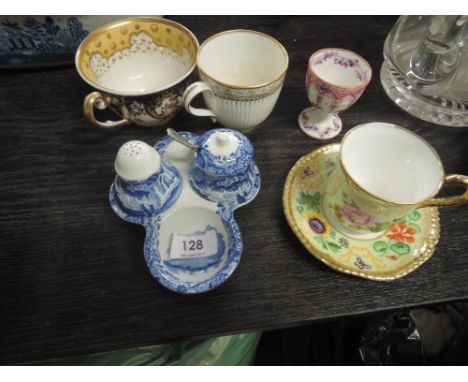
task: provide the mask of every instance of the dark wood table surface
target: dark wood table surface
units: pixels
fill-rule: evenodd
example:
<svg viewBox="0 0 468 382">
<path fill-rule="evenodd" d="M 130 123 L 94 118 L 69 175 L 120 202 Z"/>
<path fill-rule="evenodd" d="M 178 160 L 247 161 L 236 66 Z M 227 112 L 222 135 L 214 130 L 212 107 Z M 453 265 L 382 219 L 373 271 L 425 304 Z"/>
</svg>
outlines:
<svg viewBox="0 0 468 382">
<path fill-rule="evenodd" d="M 368 59 L 375 76 L 361 99 L 342 115 L 345 133 L 351 127 L 363 122 L 378 121 L 395 123 L 422 135 L 439 151 L 448 173 L 468 173 L 468 129 L 452 129 L 423 122 L 408 115 L 393 104 L 383 91 L 379 77 L 384 39 L 396 21 L 396 17 L 171 17 L 187 26 L 202 41 L 218 31 L 240 28 L 260 30 L 277 38 L 290 53 L 290 65 L 284 87 L 273 113 L 251 137 L 262 178 L 262 190 L 252 203 L 235 213 L 243 234 L 244 248 L 241 262 L 233 276 L 219 288 L 203 295 L 179 295 L 163 288 L 151 277 L 143 258 L 144 229 L 118 219 L 109 206 L 106 194 L 114 176 L 113 163 L 118 147 L 129 139 L 140 139 L 152 144 L 164 135 L 164 129 L 146 129 L 133 126 L 116 131 L 103 131 L 91 126 L 82 115 L 82 100 L 92 89 L 82 81 L 73 67 L 22 71 L 0 71 L 0 363 L 24 362 L 35 359 L 106 351 L 194 338 L 294 326 L 317 321 L 468 298 L 468 205 L 441 211 L 441 238 L 433 257 L 412 274 L 394 282 L 376 282 L 348 276 L 329 269 L 310 255 L 294 236 L 287 223 L 282 210 L 282 194 L 286 175 L 298 158 L 320 146 L 320 142 L 305 137 L 297 127 L 297 114 L 308 105 L 304 84 L 306 64 L 310 53 L 322 47 L 344 47 L 358 52 Z M 209 120 L 182 113 L 170 124 L 174 129 L 200 132 L 214 127 Z"/>
</svg>

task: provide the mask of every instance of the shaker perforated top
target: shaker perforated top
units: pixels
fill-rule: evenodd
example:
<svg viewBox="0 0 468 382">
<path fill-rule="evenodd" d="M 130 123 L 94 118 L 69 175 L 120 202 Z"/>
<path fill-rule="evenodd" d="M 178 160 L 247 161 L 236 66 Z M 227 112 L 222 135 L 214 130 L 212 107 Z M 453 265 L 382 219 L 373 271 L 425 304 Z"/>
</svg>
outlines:
<svg viewBox="0 0 468 382">
<path fill-rule="evenodd" d="M 160 167 L 160 156 L 153 147 L 145 143 L 145 142 L 133 140 L 122 145 L 117 154 L 114 164 L 115 170 L 119 177 L 120 177 L 126 181 L 140 181 L 145 180 L 155 173 L 159 171 Z"/>
</svg>

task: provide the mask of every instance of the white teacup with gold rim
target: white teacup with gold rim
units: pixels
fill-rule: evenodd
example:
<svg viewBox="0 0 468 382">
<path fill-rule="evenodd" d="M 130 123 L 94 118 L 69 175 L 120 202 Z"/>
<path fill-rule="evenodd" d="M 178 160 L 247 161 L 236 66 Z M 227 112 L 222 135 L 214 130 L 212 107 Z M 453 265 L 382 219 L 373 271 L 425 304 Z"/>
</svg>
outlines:
<svg viewBox="0 0 468 382">
<path fill-rule="evenodd" d="M 106 25 L 96 30 L 84 39 L 76 53 L 75 63 L 80 76 L 89 84 L 97 90 L 86 97 L 83 105 L 85 115 L 94 125 L 105 128 L 122 126 L 131 123 L 143 126 L 162 126 L 171 120 L 183 106 L 183 94 L 190 82 L 190 76 L 195 68 L 197 51 L 199 45 L 195 36 L 186 28 L 180 24 L 166 19 L 150 17 L 140 17 L 120 20 Z M 99 122 L 94 115 L 94 107 L 101 109 L 108 107 L 122 118 L 117 121 Z"/>
<path fill-rule="evenodd" d="M 207 116 L 227 127 L 235 129 L 245 133 L 251 131 L 269 116 L 279 96 L 288 66 L 289 58 L 286 50 L 277 40 L 265 34 L 249 30 L 230 30 L 210 36 L 200 47 L 197 57 L 197 66 L 201 81 L 193 83 L 186 91 L 184 95 L 184 104 L 187 111 L 195 116 Z M 191 103 L 194 97 L 202 92 L 208 109 L 192 108 Z"/>
<path fill-rule="evenodd" d="M 441 160 L 432 146 L 422 138 L 408 130 L 392 124 L 375 122 L 356 126 L 345 135 L 341 143 L 338 163 L 328 182 L 323 204 L 325 214 L 335 228 L 347 235 L 358 238 L 369 239 L 380 236 L 401 218 L 417 208 L 433 206 L 437 207 L 458 205 L 468 202 L 468 177 L 463 175 L 445 175 Z M 467 189 L 461 196 L 434 198 L 445 183 L 464 185 Z"/>
</svg>

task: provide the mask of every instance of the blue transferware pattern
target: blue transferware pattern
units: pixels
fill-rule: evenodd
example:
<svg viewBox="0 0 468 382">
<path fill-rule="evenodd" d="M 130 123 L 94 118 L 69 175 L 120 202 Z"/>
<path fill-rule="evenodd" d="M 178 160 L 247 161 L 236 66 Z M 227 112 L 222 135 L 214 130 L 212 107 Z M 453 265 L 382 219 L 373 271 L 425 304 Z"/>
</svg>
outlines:
<svg viewBox="0 0 468 382">
<path fill-rule="evenodd" d="M 235 220 L 233 214 L 233 210 L 219 203 L 216 213 L 222 217 L 223 224 L 229 235 L 228 250 L 229 256 L 223 267 L 216 272 L 213 276 L 198 282 L 186 282 L 177 277 L 177 273 L 172 272 L 169 268 L 162 266 L 163 261 L 158 250 L 159 246 L 159 237 L 158 233 L 161 226 L 161 222 L 159 217 L 153 220 L 152 224 L 145 225 L 146 231 L 146 238 L 144 248 L 144 253 L 146 262 L 151 274 L 157 279 L 160 284 L 173 291 L 183 294 L 195 294 L 207 292 L 219 286 L 229 278 L 237 267 L 241 257 L 243 245 L 240 229 Z"/>
<path fill-rule="evenodd" d="M 205 172 L 214 175 L 224 176 L 233 175 L 245 171 L 252 161 L 253 157 L 253 147 L 249 139 L 239 132 L 231 129 L 222 128 L 220 129 L 213 129 L 203 134 L 196 142 L 201 149 L 194 159 L 195 164 Z M 225 156 L 219 155 L 215 155 L 210 151 L 207 143 L 213 134 L 222 133 L 228 133 L 236 138 L 239 143 L 236 150 L 230 154 Z"/>
<path fill-rule="evenodd" d="M 83 26 L 77 17 L 68 17 L 64 23 L 58 24 L 53 16 L 46 16 L 43 22 L 39 21 L 38 17 L 26 16 L 21 23 L 16 16 L 11 17 L 4 17 L 0 23 L 0 65 L 32 63 L 50 60 L 59 61 L 70 61 L 74 54 L 80 43 L 89 33 Z"/>
<path fill-rule="evenodd" d="M 105 24 L 128 17 L 121 15 L 91 15 L 69 16 L 52 15 L 46 16 L 12 16 L 0 15 L 0 67 L 21 66 L 44 66 L 57 65 L 73 62 L 75 53 L 81 42 L 87 35 Z"/>
<path fill-rule="evenodd" d="M 118 212 L 123 211 L 132 218 L 128 221 L 139 223 L 146 217 L 154 216 L 163 212 L 168 209 L 175 203 L 181 192 L 182 186 L 182 181 L 180 173 L 173 165 L 166 161 L 161 160 L 161 166 L 159 171 L 143 181 L 125 181 L 117 175 L 111 189 L 111 205 L 117 207 Z"/>
<path fill-rule="evenodd" d="M 260 185 L 260 173 L 255 173 L 257 188 L 249 195 L 245 195 L 239 198 L 242 202 L 236 200 L 216 203 L 207 201 L 201 202 L 209 205 L 213 212 L 220 220 L 225 234 L 208 223 L 203 230 L 216 229 L 218 251 L 213 256 L 209 256 L 200 261 L 191 262 L 171 261 L 170 256 L 170 247 L 160 248 L 161 242 L 161 229 L 164 225 L 165 219 L 181 211 L 184 215 L 184 209 L 180 209 L 177 202 L 160 214 L 152 215 L 136 215 L 121 208 L 115 197 L 115 184 L 112 184 L 109 195 L 110 203 L 117 215 L 126 221 L 142 225 L 146 231 L 146 237 L 144 247 L 145 260 L 150 272 L 159 283 L 170 290 L 183 294 L 194 294 L 207 292 L 221 285 L 231 276 L 237 267 L 241 257 L 243 245 L 241 233 L 238 225 L 234 218 L 234 210 L 239 207 L 248 203 L 256 196 Z M 168 150 L 171 145 L 180 145 L 166 136 L 153 145 L 162 158 L 167 162 L 171 161 L 180 172 L 183 178 L 188 176 L 189 162 L 182 164 L 176 158 L 169 159 L 175 150 Z M 201 197 L 191 188 L 186 187 L 181 192 L 186 194 L 191 192 L 190 197 L 194 199 L 194 204 L 199 203 L 195 199 Z M 197 135 L 187 132 L 178 132 L 185 138 L 192 142 L 196 141 Z M 183 197 L 180 195 L 179 200 Z"/>
<path fill-rule="evenodd" d="M 160 139 L 154 146 L 155 150 L 162 156 L 165 154 L 167 147 L 174 141 L 167 135 L 166 135 Z M 189 132 L 177 132 L 178 134 L 187 140 L 192 143 L 196 142 L 197 135 L 194 134 Z"/>
<path fill-rule="evenodd" d="M 242 205 L 255 196 L 260 187 L 260 173 L 257 166 L 252 162 L 245 172 L 230 176 L 214 176 L 206 173 L 197 166 L 193 164 L 189 171 L 189 175 L 190 185 L 203 197 L 209 200 L 217 202 L 225 202 L 238 204 Z"/>
<path fill-rule="evenodd" d="M 192 187 L 196 192 L 206 199 L 217 202 L 221 202 L 232 203 L 241 205 L 255 196 L 260 187 L 260 174 L 258 168 L 253 161 L 253 147 L 247 137 L 236 131 L 229 129 L 214 129 L 202 135 L 196 142 L 201 148 L 189 170 L 189 180 Z M 227 133 L 238 142 L 236 149 L 230 155 L 222 156 L 213 154 L 210 150 L 208 142 L 213 135 L 222 132 Z"/>
</svg>

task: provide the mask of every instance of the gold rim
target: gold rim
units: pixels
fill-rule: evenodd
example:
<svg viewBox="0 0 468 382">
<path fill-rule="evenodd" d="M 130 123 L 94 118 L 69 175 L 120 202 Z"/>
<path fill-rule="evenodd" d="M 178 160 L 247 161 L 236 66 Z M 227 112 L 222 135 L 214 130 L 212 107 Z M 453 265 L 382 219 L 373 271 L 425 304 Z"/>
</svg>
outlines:
<svg viewBox="0 0 468 382">
<path fill-rule="evenodd" d="M 416 259 L 393 272 L 377 272 L 370 274 L 347 267 L 333 259 L 330 255 L 312 246 L 303 233 L 296 222 L 293 216 L 291 196 L 293 180 L 298 176 L 298 170 L 313 157 L 320 154 L 334 152 L 339 152 L 340 144 L 330 144 L 324 146 L 305 155 L 298 160 L 289 172 L 285 184 L 283 194 L 283 210 L 285 214 L 287 222 L 294 233 L 310 254 L 331 268 L 342 273 L 377 281 L 391 281 L 402 277 L 417 269 L 419 267 L 431 257 L 440 238 L 440 226 L 438 209 L 434 207 L 429 208 L 431 213 L 430 220 L 431 227 L 428 239 L 424 246 L 425 250 Z"/>
<path fill-rule="evenodd" d="M 197 59 L 195 58 L 192 64 L 182 76 L 176 80 L 160 88 L 141 93 L 137 93 L 110 89 L 104 87 L 90 79 L 82 72 L 80 63 L 79 62 L 84 53 L 83 50 L 86 44 L 105 30 L 116 28 L 114 27 L 124 26 L 130 23 L 147 22 L 150 20 L 154 20 L 154 22 L 161 23 L 175 28 L 187 34 L 194 46 L 197 54 L 200 46 L 197 38 L 190 30 L 178 22 L 172 20 L 156 17 L 136 17 L 134 18 L 127 18 L 114 21 L 104 25 L 90 33 L 80 44 L 75 54 L 75 66 L 81 78 L 91 86 L 106 93 L 121 96 L 143 96 L 161 92 L 170 88 L 180 83 L 188 77 L 195 69 Z"/>
<path fill-rule="evenodd" d="M 417 205 L 437 195 L 444 183 L 445 173 L 441 159 L 439 155 L 431 145 L 424 139 L 410 130 L 404 128 L 394 124 L 382 122 L 382 124 L 394 127 L 409 133 L 415 137 L 428 147 L 432 152 L 436 158 L 439 164 L 441 172 L 441 179 L 435 191 L 427 197 L 421 200 L 410 202 L 398 202 L 386 199 L 376 195 L 365 189 L 350 175 L 342 159 L 341 151 L 340 149 L 339 160 L 344 175 L 354 186 L 367 195 L 382 202 L 388 203 L 394 205 Z M 346 140 L 351 133 L 359 128 L 372 124 L 370 123 L 365 123 L 356 126 L 349 130 L 344 136 L 341 142 L 341 148 Z"/>
<path fill-rule="evenodd" d="M 315 52 L 309 57 L 308 66 L 313 75 L 317 77 L 321 81 L 327 85 L 333 87 L 341 89 L 349 90 L 354 89 L 359 90 L 365 88 L 369 84 L 371 80 L 373 75 L 372 68 L 368 61 L 358 54 L 350 50 L 345 49 L 341 48 L 324 48 Z M 311 62 L 314 57 L 318 54 L 325 51 L 343 51 L 351 54 L 357 57 L 366 64 L 369 70 L 370 75 L 368 80 L 364 84 L 356 86 L 345 86 L 334 84 L 324 79 L 315 72 L 312 67 Z"/>
<path fill-rule="evenodd" d="M 254 89 L 264 87 L 268 85 L 272 84 L 281 79 L 285 74 L 288 68 L 289 62 L 289 57 L 287 52 L 283 45 L 278 41 L 274 38 L 264 33 L 256 31 L 245 29 L 234 29 L 236 30 L 231 30 L 220 32 L 209 37 L 201 44 L 198 51 L 196 60 L 198 69 L 201 74 L 207 77 L 220 85 L 233 89 Z M 274 42 L 282 51 L 286 59 L 284 67 L 280 74 L 272 80 L 268 82 L 257 85 L 244 85 L 230 84 L 214 78 L 207 73 L 200 65 L 200 57 L 203 47 L 209 42 L 215 38 L 226 34 L 235 33 L 240 33 L 238 32 L 250 33 L 260 35 Z"/>
</svg>

